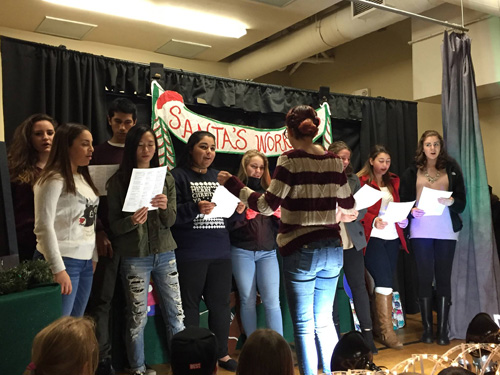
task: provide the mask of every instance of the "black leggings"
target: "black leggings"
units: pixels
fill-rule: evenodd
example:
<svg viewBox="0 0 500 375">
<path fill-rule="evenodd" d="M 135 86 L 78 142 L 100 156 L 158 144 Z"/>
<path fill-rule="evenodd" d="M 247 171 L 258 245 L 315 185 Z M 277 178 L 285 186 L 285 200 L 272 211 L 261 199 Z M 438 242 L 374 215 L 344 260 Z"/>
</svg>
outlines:
<svg viewBox="0 0 500 375">
<path fill-rule="evenodd" d="M 372 322 L 370 314 L 370 308 L 369 299 L 366 286 L 365 277 L 365 267 L 363 251 L 359 251 L 354 248 L 344 250 L 344 263 L 343 267 L 346 278 L 352 293 L 353 300 L 357 316 L 362 330 L 367 330 L 372 329 Z M 335 298 L 334 304 L 333 317 L 335 324 L 339 324 L 340 320 L 338 315 L 337 298 Z"/>
<path fill-rule="evenodd" d="M 393 281 L 394 275 L 397 265 L 400 246 L 400 238 L 392 240 L 385 240 L 375 237 L 371 237 L 368 242 L 365 254 L 365 264 L 367 269 L 373 278 L 375 283 L 375 287 L 380 287 L 393 288 Z"/>
<path fill-rule="evenodd" d="M 419 291 L 419 298 L 432 298 L 432 284 L 435 277 L 436 283 L 436 291 L 438 297 L 446 297 L 451 298 L 451 275 L 454 255 L 456 244 L 456 240 L 445 240 L 421 238 L 415 238 L 411 240 L 412 249 L 414 253 L 417 267 Z"/>
<path fill-rule="evenodd" d="M 228 354 L 228 340 L 230 321 L 230 295 L 232 284 L 232 270 L 231 259 L 221 259 L 217 260 L 206 260 L 182 262 L 177 263 L 182 302 L 185 316 L 184 326 L 199 326 L 199 307 L 202 296 L 208 309 L 208 321 L 209 329 L 216 335 L 218 346 L 217 354 L 220 359 Z"/>
</svg>

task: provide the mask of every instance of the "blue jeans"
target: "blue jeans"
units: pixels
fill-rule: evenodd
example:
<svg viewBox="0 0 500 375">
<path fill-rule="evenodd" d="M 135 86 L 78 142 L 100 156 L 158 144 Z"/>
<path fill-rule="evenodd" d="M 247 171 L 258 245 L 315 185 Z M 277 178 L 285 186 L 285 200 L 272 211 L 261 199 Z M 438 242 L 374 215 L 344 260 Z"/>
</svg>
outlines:
<svg viewBox="0 0 500 375">
<path fill-rule="evenodd" d="M 307 248 L 303 247 L 291 255 L 283 258 L 283 263 L 286 291 L 294 329 L 295 345 L 300 375 L 317 375 L 318 363 L 318 356 L 321 360 L 323 371 L 327 375 L 331 373 L 330 363 L 333 351 L 338 340 L 332 317 L 332 308 L 339 274 L 343 264 L 343 247 L 329 247 Z"/>
<path fill-rule="evenodd" d="M 93 271 L 92 260 L 84 260 L 66 257 L 62 257 L 67 272 L 70 278 L 72 286 L 72 293 L 68 295 L 62 295 L 62 316 L 70 316 L 79 317 L 83 316 L 89 297 L 92 285 L 93 275 Z"/>
<path fill-rule="evenodd" d="M 368 242 L 365 252 L 365 267 L 373 278 L 375 283 L 375 287 L 380 287 L 393 288 L 393 281 L 398 261 L 398 257 L 401 243 L 399 239 L 390 240 L 386 240 L 374 237 L 371 237 Z"/>
<path fill-rule="evenodd" d="M 257 328 L 256 300 L 257 290 L 258 289 L 265 308 L 266 323 L 267 327 L 283 335 L 283 328 L 281 311 L 279 297 L 280 274 L 278 261 L 276 255 L 276 250 L 268 251 L 252 251 L 232 246 L 231 251 L 233 274 L 237 285 L 241 303 L 241 316 L 243 327 L 248 338 Z"/>
<path fill-rule="evenodd" d="M 147 322 L 147 300 L 150 277 L 152 276 L 159 300 L 167 332 L 167 338 L 184 329 L 184 316 L 181 299 L 175 255 L 174 250 L 144 257 L 121 257 L 121 274 L 125 291 L 126 303 L 126 349 L 131 371 L 145 371 L 144 338 L 144 329 Z"/>
</svg>

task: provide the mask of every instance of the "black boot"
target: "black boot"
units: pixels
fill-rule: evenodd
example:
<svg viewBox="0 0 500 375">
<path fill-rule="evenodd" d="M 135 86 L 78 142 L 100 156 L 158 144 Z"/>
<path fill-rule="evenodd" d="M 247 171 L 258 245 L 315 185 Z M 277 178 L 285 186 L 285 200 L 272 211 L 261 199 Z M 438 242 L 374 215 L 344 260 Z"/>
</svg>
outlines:
<svg viewBox="0 0 500 375">
<path fill-rule="evenodd" d="M 423 329 L 423 333 L 421 338 L 421 342 L 429 344 L 433 344 L 433 327 L 432 304 L 432 298 L 420 298 L 419 303 L 422 320 Z"/>
<path fill-rule="evenodd" d="M 437 300 L 437 318 L 438 322 L 437 333 L 437 345 L 449 345 L 450 343 L 448 333 L 449 312 L 451 304 L 451 299 L 448 297 L 439 296 Z"/>
<path fill-rule="evenodd" d="M 363 328 L 362 333 L 362 335 L 372 354 L 378 354 L 378 351 L 374 343 L 372 330 L 364 330 Z"/>
</svg>

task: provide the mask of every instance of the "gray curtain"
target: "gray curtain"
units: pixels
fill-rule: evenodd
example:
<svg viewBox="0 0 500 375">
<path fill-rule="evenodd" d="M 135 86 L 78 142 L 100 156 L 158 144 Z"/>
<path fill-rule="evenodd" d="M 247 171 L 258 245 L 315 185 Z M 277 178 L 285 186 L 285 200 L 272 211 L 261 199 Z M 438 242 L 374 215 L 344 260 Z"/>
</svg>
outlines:
<svg viewBox="0 0 500 375">
<path fill-rule="evenodd" d="M 462 168 L 466 187 L 467 206 L 462 216 L 464 226 L 460 234 L 455 253 L 452 276 L 452 305 L 450 311 L 450 338 L 464 339 L 469 322 L 479 312 L 485 312 L 490 314 L 499 313 L 500 268 L 493 233 L 490 201 L 480 125 L 479 121 L 475 78 L 471 55 L 471 41 L 467 35 L 445 32 L 442 49 L 443 65 L 442 100 L 442 112 L 444 139 L 450 155 L 456 159 Z"/>
</svg>

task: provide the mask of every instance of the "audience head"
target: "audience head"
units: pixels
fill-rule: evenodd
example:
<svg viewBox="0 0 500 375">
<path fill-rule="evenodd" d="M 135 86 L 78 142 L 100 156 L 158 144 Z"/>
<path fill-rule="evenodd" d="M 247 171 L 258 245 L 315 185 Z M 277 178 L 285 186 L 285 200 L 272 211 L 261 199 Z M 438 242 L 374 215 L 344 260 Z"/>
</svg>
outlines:
<svg viewBox="0 0 500 375">
<path fill-rule="evenodd" d="M 205 328 L 192 326 L 186 328 L 182 331 L 174 335 L 172 339 L 171 360 L 171 364 L 173 375 L 211 375 L 216 373 L 217 353 L 217 341 L 215 335 L 209 330 Z"/>
<path fill-rule="evenodd" d="M 128 132 L 137 122 L 137 110 L 135 104 L 127 98 L 116 98 L 111 104 L 108 109 L 108 123 L 111 128 L 113 135 L 111 141 L 122 144 L 125 143 L 126 136 Z"/>
<path fill-rule="evenodd" d="M 393 190 L 392 185 L 390 182 L 390 175 L 389 171 L 391 162 L 391 156 L 389 151 L 382 145 L 376 145 L 372 147 L 372 148 L 368 158 L 362 169 L 356 174 L 360 177 L 364 176 L 368 176 L 368 182 L 377 181 L 378 178 L 381 178 L 385 185 L 392 194 Z"/>
<path fill-rule="evenodd" d="M 353 169 L 351 163 L 350 165 L 351 156 L 352 152 L 350 148 L 345 142 L 341 141 L 336 141 L 336 142 L 331 143 L 328 149 L 330 151 L 337 155 L 342 159 L 344 171 L 345 171 L 347 175 L 349 175 L 353 173 Z"/>
<path fill-rule="evenodd" d="M 32 347 L 32 362 L 29 366 L 36 369 L 32 373 L 38 375 L 93 375 L 98 365 L 99 349 L 95 333 L 95 329 L 93 321 L 87 318 L 78 318 L 67 316 L 58 319 L 43 329 L 35 336 Z"/>
<path fill-rule="evenodd" d="M 270 184 L 271 178 L 269 170 L 269 163 L 267 157 L 262 153 L 256 150 L 249 150 L 243 155 L 238 173 L 238 177 L 243 183 L 247 184 L 250 177 L 256 178 L 261 180 L 260 183 L 264 190 L 268 188 Z"/>
<path fill-rule="evenodd" d="M 53 140 L 52 147 L 47 164 L 40 177 L 39 182 L 41 184 L 56 173 L 60 174 L 63 178 L 66 184 L 66 192 L 75 194 L 76 192 L 73 176 L 74 172 L 80 173 L 92 188 L 97 195 L 98 193 L 90 177 L 88 170 L 88 166 L 93 152 L 92 140 L 92 135 L 86 126 L 79 124 L 69 123 L 59 126 Z"/>
<path fill-rule="evenodd" d="M 34 114 L 26 119 L 16 128 L 8 153 L 8 160 L 10 173 L 12 181 L 18 181 L 33 185 L 37 175 L 36 170 L 36 166 L 43 154 L 49 155 L 57 124 L 51 117 L 45 114 Z"/>
<path fill-rule="evenodd" d="M 184 152 L 181 156 L 178 165 L 196 170 L 199 169 L 206 169 L 211 165 L 215 157 L 216 148 L 215 141 L 215 137 L 212 133 L 205 131 L 195 131 L 189 138 Z"/>
<path fill-rule="evenodd" d="M 422 135 L 418 143 L 415 159 L 416 164 L 419 169 L 426 168 L 427 160 L 435 159 L 436 163 L 436 169 L 444 169 L 450 158 L 447 153 L 443 138 L 436 130 L 427 130 Z"/>
<path fill-rule="evenodd" d="M 294 367 L 291 349 L 285 339 L 278 333 L 270 329 L 258 329 L 251 334 L 244 344 L 238 360 L 237 375 L 294 375 Z"/>
<path fill-rule="evenodd" d="M 297 139 L 310 138 L 312 139 L 318 132 L 318 128 L 320 124 L 320 119 L 317 115 L 316 111 L 310 106 L 306 105 L 298 105 L 289 110 L 286 116 L 285 122 L 287 127 L 287 131 L 290 137 Z"/>
</svg>

